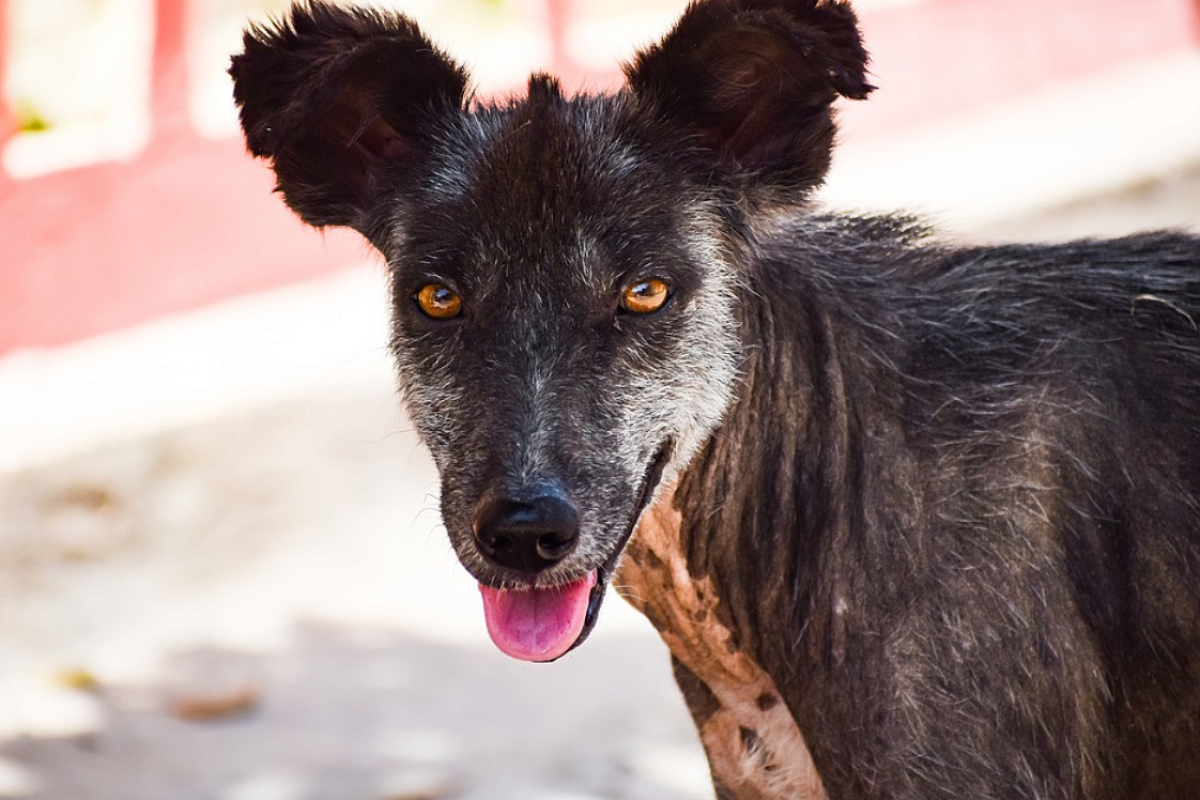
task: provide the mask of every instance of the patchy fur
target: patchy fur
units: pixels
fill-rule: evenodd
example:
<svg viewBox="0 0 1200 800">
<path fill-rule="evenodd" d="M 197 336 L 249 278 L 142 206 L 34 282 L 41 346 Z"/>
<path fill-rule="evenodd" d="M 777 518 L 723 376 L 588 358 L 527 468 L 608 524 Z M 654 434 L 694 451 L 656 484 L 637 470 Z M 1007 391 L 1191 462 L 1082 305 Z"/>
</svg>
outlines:
<svg viewBox="0 0 1200 800">
<path fill-rule="evenodd" d="M 554 655 L 585 641 L 624 553 L 623 581 L 670 647 L 723 799 L 827 797 L 831 800 L 1193 800 L 1200 792 L 1200 238 L 1176 232 L 1056 245 L 968 246 L 941 241 L 909 218 L 825 216 L 806 204 L 829 164 L 836 99 L 867 96 L 866 57 L 850 6 L 835 0 L 700 0 L 668 35 L 629 64 L 627 87 L 613 95 L 565 97 L 551 77 L 533 76 L 525 96 L 492 105 L 471 100 L 465 73 L 404 16 L 305 2 L 276 24 L 250 30 L 231 70 L 250 150 L 272 161 L 284 199 L 310 224 L 355 227 L 387 257 L 394 307 L 392 343 L 405 404 L 442 474 L 442 515 L 456 553 L 491 597 L 501 588 L 578 625 Z M 621 299 L 652 280 L 670 293 L 652 313 L 631 313 Z M 431 286 L 457 303 L 445 319 L 428 315 L 417 301 Z M 479 528 L 510 508 L 496 537 Z M 533 549 L 504 558 L 497 543 Z"/>
<path fill-rule="evenodd" d="M 682 516 L 672 505 L 673 490 L 668 492 L 643 515 L 634 539 L 629 543 L 615 587 L 631 604 L 649 618 L 671 651 L 676 677 L 691 710 L 705 748 L 719 795 L 751 800 L 788 797 L 797 800 L 824 800 L 825 794 L 804 740 L 770 676 L 743 650 L 737 638 L 722 620 L 721 600 L 710 579 L 692 577 L 680 547 Z"/>
</svg>

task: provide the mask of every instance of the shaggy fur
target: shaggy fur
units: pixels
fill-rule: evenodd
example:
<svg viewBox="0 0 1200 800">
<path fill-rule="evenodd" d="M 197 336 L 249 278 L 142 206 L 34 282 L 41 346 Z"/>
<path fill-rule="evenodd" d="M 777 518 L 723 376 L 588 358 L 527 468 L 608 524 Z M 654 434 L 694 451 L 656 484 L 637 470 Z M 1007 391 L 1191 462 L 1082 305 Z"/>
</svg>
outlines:
<svg viewBox="0 0 1200 800">
<path fill-rule="evenodd" d="M 483 585 L 532 592 L 598 575 L 578 644 L 588 635 L 623 552 L 635 573 L 668 576 L 663 603 L 640 602 L 673 649 L 680 682 L 701 730 L 724 708 L 748 708 L 721 741 L 705 736 L 720 797 L 821 796 L 837 799 L 1192 800 L 1200 790 L 1200 239 L 1176 232 L 1049 246 L 968 247 L 941 241 L 908 218 L 823 216 L 805 203 L 829 166 L 835 99 L 867 96 L 866 57 L 850 6 L 835 0 L 700 0 L 665 39 L 633 60 L 626 89 L 611 96 L 563 97 L 553 79 L 535 75 L 526 96 L 493 106 L 470 100 L 465 73 L 403 16 L 307 2 L 278 23 L 250 30 L 231 70 L 250 151 L 272 161 L 284 199 L 309 224 L 354 226 L 385 255 L 391 270 L 395 352 L 404 402 L 441 471 L 443 520 L 462 563 Z M 562 552 L 518 568 L 480 536 L 481 514 L 500 503 L 538 505 L 548 496 L 559 511 Z M 670 300 L 653 314 L 628 313 L 621 292 L 652 278 L 669 286 Z M 423 314 L 414 298 L 433 284 L 461 299 L 461 312 L 445 320 Z M 811 755 L 820 779 L 802 792 L 777 776 Z M 710 683 L 716 661 L 753 697 Z M 764 717 L 778 734 L 744 720 Z"/>
</svg>

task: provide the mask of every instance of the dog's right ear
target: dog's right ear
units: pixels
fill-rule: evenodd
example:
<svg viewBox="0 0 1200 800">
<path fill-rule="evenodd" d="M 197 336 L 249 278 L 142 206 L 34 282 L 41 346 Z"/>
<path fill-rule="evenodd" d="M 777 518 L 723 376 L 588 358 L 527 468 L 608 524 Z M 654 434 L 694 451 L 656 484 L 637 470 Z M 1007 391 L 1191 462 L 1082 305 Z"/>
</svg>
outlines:
<svg viewBox="0 0 1200 800">
<path fill-rule="evenodd" d="M 626 69 L 630 87 L 641 109 L 667 124 L 679 141 L 689 142 L 714 161 L 756 200 L 767 204 L 796 202 L 822 181 L 829 166 L 835 131 L 832 104 L 839 96 L 862 100 L 873 88 L 866 80 L 867 57 L 854 13 L 845 0 L 696 0 L 661 43 L 645 50 Z"/>
<path fill-rule="evenodd" d="M 372 10 L 343 8 L 318 0 L 295 4 L 287 16 L 275 23 L 249 28 L 244 35 L 242 53 L 233 57 L 230 69 L 246 142 L 253 155 L 271 159 L 277 178 L 277 189 L 305 222 L 318 227 L 330 225 L 354 227 L 367 235 L 389 177 L 420 159 L 441 122 L 461 112 L 467 96 L 467 76 L 464 70 L 436 49 L 407 17 Z"/>
</svg>

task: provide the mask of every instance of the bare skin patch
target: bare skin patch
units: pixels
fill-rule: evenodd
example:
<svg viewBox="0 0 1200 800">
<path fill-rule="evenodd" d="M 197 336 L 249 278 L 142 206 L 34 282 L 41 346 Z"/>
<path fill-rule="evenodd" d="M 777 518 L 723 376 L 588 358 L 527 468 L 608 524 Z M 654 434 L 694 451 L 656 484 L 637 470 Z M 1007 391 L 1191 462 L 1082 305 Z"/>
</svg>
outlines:
<svg viewBox="0 0 1200 800">
<path fill-rule="evenodd" d="M 656 504 L 646 510 L 626 551 L 615 585 L 623 596 L 653 623 L 676 660 L 676 673 L 700 732 L 716 784 L 737 800 L 768 800 L 774 798 L 825 800 L 826 794 L 806 744 L 786 705 L 782 702 L 772 679 L 748 654 L 738 648 L 731 631 L 720 623 L 716 612 L 720 601 L 709 579 L 696 580 L 687 569 L 686 560 L 679 547 L 680 513 L 672 507 L 670 491 L 666 491 Z"/>
</svg>

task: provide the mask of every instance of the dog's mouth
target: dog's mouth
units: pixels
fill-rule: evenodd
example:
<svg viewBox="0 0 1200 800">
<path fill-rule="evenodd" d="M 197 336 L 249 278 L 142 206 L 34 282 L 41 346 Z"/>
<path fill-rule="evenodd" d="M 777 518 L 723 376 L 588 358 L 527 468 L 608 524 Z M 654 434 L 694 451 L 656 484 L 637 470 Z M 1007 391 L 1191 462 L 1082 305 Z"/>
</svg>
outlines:
<svg viewBox="0 0 1200 800">
<path fill-rule="evenodd" d="M 500 589 L 480 583 L 487 630 L 494 644 L 508 656 L 525 661 L 546 662 L 555 660 L 582 644 L 595 626 L 606 591 L 621 554 L 632 535 L 643 512 L 653 497 L 671 453 L 670 442 L 661 447 L 647 468 L 637 502 L 625 530 L 604 563 L 572 581 L 557 586 Z"/>
</svg>

